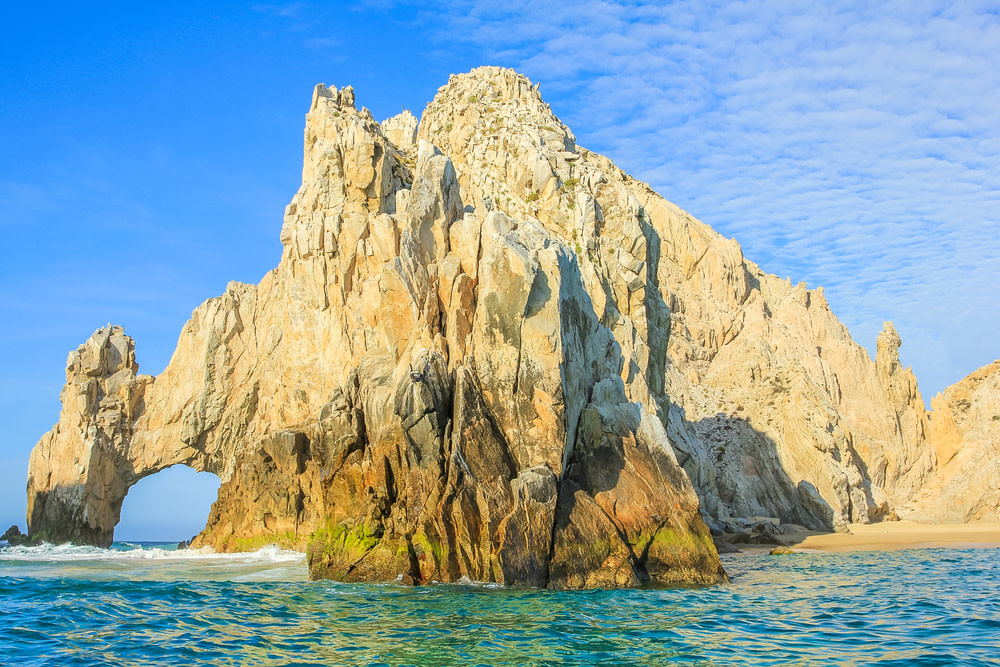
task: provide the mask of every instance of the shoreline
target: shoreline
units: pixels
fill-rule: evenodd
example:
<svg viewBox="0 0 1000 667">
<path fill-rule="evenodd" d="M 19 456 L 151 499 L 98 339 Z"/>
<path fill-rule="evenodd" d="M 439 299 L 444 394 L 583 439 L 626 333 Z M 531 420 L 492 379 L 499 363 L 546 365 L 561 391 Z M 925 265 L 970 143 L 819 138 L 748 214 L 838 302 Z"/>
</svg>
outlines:
<svg viewBox="0 0 1000 667">
<path fill-rule="evenodd" d="M 899 521 L 870 524 L 849 524 L 849 532 L 839 533 L 828 533 L 805 531 L 783 535 L 780 539 L 791 549 L 828 552 L 863 551 L 890 551 L 919 548 L 1000 548 L 1000 523 L 940 524 L 922 524 L 911 521 Z"/>
</svg>

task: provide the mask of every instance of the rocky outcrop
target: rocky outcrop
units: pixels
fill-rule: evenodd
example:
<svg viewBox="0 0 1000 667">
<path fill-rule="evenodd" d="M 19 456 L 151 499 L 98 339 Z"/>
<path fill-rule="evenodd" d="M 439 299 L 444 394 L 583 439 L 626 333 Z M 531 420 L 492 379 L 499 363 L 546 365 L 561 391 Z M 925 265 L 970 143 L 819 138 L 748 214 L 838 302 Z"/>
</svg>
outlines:
<svg viewBox="0 0 1000 667">
<path fill-rule="evenodd" d="M 0 538 L 0 541 L 4 541 L 10 546 L 34 546 L 40 543 L 39 541 L 33 541 L 29 539 L 27 535 L 22 534 L 18 526 L 13 524 Z"/>
<path fill-rule="evenodd" d="M 978 370 L 933 398 L 930 419 L 930 439 L 937 457 L 938 467 L 912 500 L 901 506 L 898 512 L 901 518 L 918 521 L 944 523 L 961 523 L 973 521 L 1000 522 L 1000 360 Z"/>
<path fill-rule="evenodd" d="M 915 379 L 898 361 L 899 337 L 887 323 L 874 363 L 834 316 L 820 291 L 771 276 L 744 258 L 737 242 L 721 237 L 603 158 L 580 147 L 525 76 L 490 66 L 448 80 L 418 120 L 408 111 L 381 124 L 355 106 L 353 90 L 316 86 L 306 121 L 302 185 L 284 213 L 281 262 L 256 285 L 235 284 L 194 311 L 168 367 L 156 378 L 138 375 L 132 341 L 118 328 L 101 329 L 70 358 L 60 423 L 35 447 L 29 477 L 29 533 L 104 545 L 110 542 L 125 492 L 139 479 L 176 463 L 216 473 L 223 482 L 208 523 L 193 544 L 238 551 L 269 542 L 307 549 L 311 575 L 347 580 L 482 581 L 562 588 L 715 581 L 724 578 L 707 524 L 737 525 L 735 518 L 827 528 L 877 520 L 928 482 L 937 462 Z"/>
<path fill-rule="evenodd" d="M 36 449 L 29 486 L 32 533 L 106 545 L 128 487 L 143 476 L 177 463 L 217 473 L 223 482 L 206 529 L 193 544 L 245 550 L 268 540 L 308 549 L 311 574 L 347 580 L 482 581 L 560 588 L 717 581 L 724 577 L 694 489 L 676 461 L 664 427 L 663 390 L 631 370 L 637 342 L 629 338 L 627 359 L 615 334 L 598 318 L 574 247 L 540 221 L 466 204 L 452 159 L 426 140 L 413 145 L 407 117 L 380 124 L 354 106 L 353 91 L 318 86 L 307 118 L 302 186 L 285 213 L 282 262 L 256 286 L 231 284 L 223 296 L 204 303 L 184 328 L 169 367 L 155 379 L 136 375 L 132 342 L 118 329 L 98 332 L 82 349 L 109 362 L 71 365 L 65 397 L 87 393 L 87 402 L 65 400 L 61 421 Z M 654 288 L 641 268 L 630 289 L 637 318 Z M 667 314 L 661 304 L 657 316 L 665 349 Z"/>
<path fill-rule="evenodd" d="M 469 76 L 453 76 L 424 111 L 417 133 L 452 158 L 465 201 L 479 209 L 492 207 L 516 218 L 533 218 L 573 247 L 597 315 L 623 347 L 623 375 L 629 399 L 655 404 L 681 462 L 699 491 L 703 512 L 712 520 L 764 515 L 820 529 L 876 520 L 923 481 L 934 465 L 921 431 L 927 421 L 910 371 L 899 368 L 895 349 L 885 340 L 885 367 L 876 365 L 832 313 L 822 293 L 767 274 L 744 258 L 737 242 L 722 237 L 616 167 L 608 159 L 581 148 L 527 80 L 500 68 L 480 68 Z"/>
<path fill-rule="evenodd" d="M 28 522 L 30 537 L 55 542 L 69 541 L 110 547 L 114 526 L 118 523 L 121 506 L 129 487 L 142 477 L 128 457 L 135 414 L 140 411 L 145 387 L 151 378 L 138 376 L 133 343 L 121 327 L 109 325 L 96 331 L 87 342 L 69 355 L 66 372 L 67 382 L 61 394 L 62 410 L 58 424 L 40 440 L 31 453 L 28 480 Z"/>
</svg>

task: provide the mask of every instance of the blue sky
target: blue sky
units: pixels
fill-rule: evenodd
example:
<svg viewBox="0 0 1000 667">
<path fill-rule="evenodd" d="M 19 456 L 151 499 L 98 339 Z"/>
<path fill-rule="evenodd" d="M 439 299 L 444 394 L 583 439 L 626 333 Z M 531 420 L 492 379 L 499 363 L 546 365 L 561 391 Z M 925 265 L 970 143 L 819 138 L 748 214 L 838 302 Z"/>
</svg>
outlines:
<svg viewBox="0 0 1000 667">
<path fill-rule="evenodd" d="M 355 85 L 359 102 L 381 119 L 407 107 L 419 113 L 450 74 L 488 63 L 515 67 L 530 77 L 584 146 L 602 153 L 723 234 L 739 239 L 747 257 L 774 273 L 823 288 L 832 306 L 860 343 L 871 348 L 885 318 L 895 322 L 925 398 L 1000 355 L 1000 43 L 1000 2 L 783 3 L 491 2 L 449 3 L 177 3 L 161 7 L 140 3 L 6 6 L 0 34 L 0 299 L 5 325 L 0 333 L 0 408 L 6 428 L 0 440 L 0 523 L 24 525 L 24 483 L 29 450 L 57 418 L 66 354 L 107 321 L 122 324 L 135 339 L 142 372 L 157 374 L 166 365 L 182 324 L 199 303 L 222 292 L 228 280 L 255 282 L 279 260 L 281 213 L 300 183 L 302 122 L 314 84 Z M 119 537 L 183 539 L 199 529 L 214 495 L 213 484 L 173 468 L 140 483 L 126 501 Z M 162 500 L 181 485 L 189 508 Z"/>
</svg>

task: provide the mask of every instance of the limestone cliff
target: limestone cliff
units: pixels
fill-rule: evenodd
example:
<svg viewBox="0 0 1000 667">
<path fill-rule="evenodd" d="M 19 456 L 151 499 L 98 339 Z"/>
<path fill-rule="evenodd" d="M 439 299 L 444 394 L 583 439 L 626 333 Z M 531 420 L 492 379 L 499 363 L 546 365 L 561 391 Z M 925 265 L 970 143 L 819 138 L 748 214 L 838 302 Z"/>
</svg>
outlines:
<svg viewBox="0 0 1000 667">
<path fill-rule="evenodd" d="M 1000 361 L 996 361 L 978 370 L 933 398 L 930 419 L 930 440 L 936 453 L 938 466 L 929 481 L 912 500 L 899 508 L 899 515 L 905 519 L 946 523 L 977 521 L 1000 522 Z"/>
<path fill-rule="evenodd" d="M 733 241 L 723 238 L 599 156 L 581 148 L 524 76 L 488 66 L 448 80 L 418 120 L 408 111 L 381 124 L 355 106 L 353 90 L 317 86 L 306 119 L 302 185 L 284 214 L 281 263 L 256 285 L 235 284 L 194 311 L 168 367 L 156 378 L 137 375 L 132 341 L 117 327 L 100 330 L 70 358 L 60 421 L 33 451 L 28 485 L 30 534 L 100 544 L 109 544 L 125 492 L 140 478 L 177 463 L 216 473 L 224 482 L 199 544 L 240 550 L 271 541 L 308 550 L 312 575 L 342 579 L 473 580 L 567 588 L 717 580 L 724 576 L 703 519 L 766 516 L 819 528 L 877 520 L 928 483 L 937 461 L 914 377 L 898 363 L 899 336 L 887 323 L 874 362 L 833 315 L 821 293 L 762 272 Z"/>
<path fill-rule="evenodd" d="M 925 412 L 911 372 L 900 367 L 891 336 L 880 344 L 880 364 L 875 364 L 831 312 L 823 294 L 767 274 L 745 259 L 736 241 L 722 237 L 616 167 L 608 159 L 581 148 L 527 80 L 500 68 L 481 68 L 469 76 L 454 76 L 425 110 L 417 132 L 452 158 L 465 201 L 478 209 L 491 206 L 515 218 L 534 219 L 575 249 L 584 284 L 600 320 L 621 344 L 624 361 L 622 376 L 630 399 L 653 405 L 667 426 L 678 457 L 698 489 L 706 515 L 715 519 L 764 515 L 819 528 L 876 520 L 923 482 L 934 463 L 924 440 Z"/>
<path fill-rule="evenodd" d="M 112 530 L 118 521 L 122 503 L 129 488 L 143 476 L 143 471 L 122 455 L 130 451 L 135 417 L 142 412 L 143 391 L 152 378 L 138 375 L 133 343 L 120 327 L 110 325 L 100 329 L 83 345 L 69 355 L 66 372 L 67 382 L 61 394 L 62 410 L 58 424 L 40 440 L 31 453 L 28 480 L 28 523 L 30 537 L 56 542 L 69 541 L 110 546 Z"/>
</svg>

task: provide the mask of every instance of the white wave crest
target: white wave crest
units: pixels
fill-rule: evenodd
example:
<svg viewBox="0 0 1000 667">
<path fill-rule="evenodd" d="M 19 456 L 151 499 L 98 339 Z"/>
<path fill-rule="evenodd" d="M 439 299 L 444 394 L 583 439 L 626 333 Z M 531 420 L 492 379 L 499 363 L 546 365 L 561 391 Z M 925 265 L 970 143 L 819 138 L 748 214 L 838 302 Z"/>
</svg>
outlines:
<svg viewBox="0 0 1000 667">
<path fill-rule="evenodd" d="M 218 553 L 209 547 L 194 549 L 174 549 L 136 545 L 132 543 L 117 543 L 114 547 L 107 549 L 97 547 L 66 544 L 56 545 L 44 543 L 37 546 L 21 546 L 0 548 L 0 561 L 70 562 L 75 561 L 125 561 L 146 560 L 169 561 L 215 561 L 237 563 L 292 562 L 303 561 L 305 557 L 304 553 L 282 549 L 275 545 L 266 546 L 256 551 L 232 553 Z"/>
</svg>

